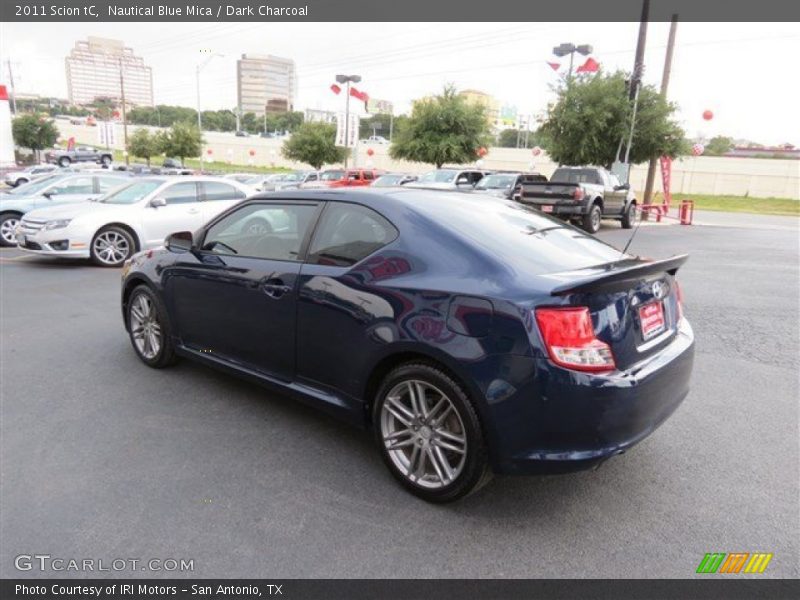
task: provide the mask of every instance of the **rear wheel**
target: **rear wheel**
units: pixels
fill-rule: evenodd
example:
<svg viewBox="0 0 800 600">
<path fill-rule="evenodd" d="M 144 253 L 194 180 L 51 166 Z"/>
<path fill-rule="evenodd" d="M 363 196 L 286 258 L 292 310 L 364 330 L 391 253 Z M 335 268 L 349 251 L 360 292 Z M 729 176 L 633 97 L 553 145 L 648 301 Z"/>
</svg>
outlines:
<svg viewBox="0 0 800 600">
<path fill-rule="evenodd" d="M 377 396 L 373 414 L 375 434 L 384 462 L 397 480 L 412 493 L 427 501 L 441 503 L 454 501 L 476 491 L 491 479 L 487 449 L 477 414 L 465 391 L 448 375 L 434 366 L 422 363 L 413 363 L 398 367 L 389 373 L 383 382 Z"/>
<path fill-rule="evenodd" d="M 14 213 L 2 213 L 0 216 L 0 246 L 9 247 L 16 246 L 17 243 L 15 235 L 16 229 L 19 224 L 20 216 Z"/>
<path fill-rule="evenodd" d="M 582 218 L 582 228 L 586 231 L 593 234 L 599 232 L 602 213 L 600 206 L 595 203 Z"/>
<path fill-rule="evenodd" d="M 21 185 L 29 182 L 28 178 L 20 177 L 15 182 L 13 187 L 17 187 Z"/>
<path fill-rule="evenodd" d="M 101 229 L 93 238 L 90 251 L 92 260 L 96 265 L 107 267 L 120 267 L 135 251 L 135 243 L 132 235 L 126 230 L 117 226 L 111 226 Z"/>
<path fill-rule="evenodd" d="M 631 229 L 635 220 L 636 203 L 631 201 L 623 214 L 621 221 L 621 225 L 623 229 Z"/>
<path fill-rule="evenodd" d="M 107 167 L 112 163 L 112 159 L 111 156 L 105 155 L 101 157 L 101 164 L 106 167 Z"/>
<path fill-rule="evenodd" d="M 127 305 L 127 319 L 129 334 L 134 349 L 141 360 L 150 367 L 161 368 L 174 363 L 176 359 L 167 314 L 163 304 L 155 293 L 147 286 L 143 284 L 134 289 L 129 298 Z"/>
</svg>

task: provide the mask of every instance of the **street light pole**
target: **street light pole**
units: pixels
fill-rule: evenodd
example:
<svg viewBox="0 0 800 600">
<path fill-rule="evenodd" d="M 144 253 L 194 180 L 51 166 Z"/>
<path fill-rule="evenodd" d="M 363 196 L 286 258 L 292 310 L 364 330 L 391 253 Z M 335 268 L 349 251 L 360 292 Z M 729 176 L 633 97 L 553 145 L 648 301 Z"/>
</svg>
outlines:
<svg viewBox="0 0 800 600">
<path fill-rule="evenodd" d="M 205 61 L 196 65 L 196 89 L 197 115 L 198 131 L 202 138 L 201 98 L 200 89 L 200 72 L 214 57 L 224 57 L 224 54 L 214 53 L 209 56 Z M 202 150 L 202 145 L 201 143 L 200 162 L 200 170 L 202 173 L 204 156 Z"/>
<path fill-rule="evenodd" d="M 349 121 L 350 99 L 350 90 L 351 82 L 356 83 L 361 82 L 361 76 L 357 75 L 336 75 L 336 82 L 346 84 L 345 131 L 345 146 L 347 149 L 344 159 L 344 168 L 347 169 L 348 158 L 350 150 L 349 143 Z"/>
<path fill-rule="evenodd" d="M 120 87 L 123 128 L 124 148 L 124 154 L 126 166 L 130 165 L 129 164 L 128 137 L 126 110 L 126 105 L 124 81 L 123 67 L 123 60 L 121 57 L 119 61 Z M 108 137 L 108 131 L 106 128 L 106 137 Z"/>
<path fill-rule="evenodd" d="M 563 57 L 569 54 L 569 69 L 567 77 L 567 85 L 570 85 L 572 78 L 575 52 L 577 52 L 584 56 L 587 56 L 593 52 L 593 47 L 587 44 L 577 45 L 570 43 L 563 43 L 553 49 L 554 56 Z"/>
</svg>

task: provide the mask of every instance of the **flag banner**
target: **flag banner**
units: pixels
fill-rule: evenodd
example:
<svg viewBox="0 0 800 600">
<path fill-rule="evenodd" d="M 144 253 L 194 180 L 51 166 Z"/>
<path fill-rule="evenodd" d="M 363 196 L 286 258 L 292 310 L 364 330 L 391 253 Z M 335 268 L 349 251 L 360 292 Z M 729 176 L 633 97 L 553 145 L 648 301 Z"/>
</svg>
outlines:
<svg viewBox="0 0 800 600">
<path fill-rule="evenodd" d="M 668 207 L 671 203 L 671 172 L 672 158 L 665 156 L 659 158 L 662 177 L 662 187 L 664 198 L 664 202 Z"/>
<path fill-rule="evenodd" d="M 558 71 L 558 70 L 560 67 L 560 63 L 556 62 L 547 62 L 546 64 L 551 67 L 554 71 Z"/>
<path fill-rule="evenodd" d="M 336 84 L 332 84 L 330 87 L 330 88 L 334 94 L 340 94 L 341 90 L 341 88 L 340 86 Z"/>
<path fill-rule="evenodd" d="M 585 61 L 585 63 L 577 68 L 577 73 L 593 73 L 598 71 L 600 65 L 597 61 L 590 57 Z"/>
</svg>

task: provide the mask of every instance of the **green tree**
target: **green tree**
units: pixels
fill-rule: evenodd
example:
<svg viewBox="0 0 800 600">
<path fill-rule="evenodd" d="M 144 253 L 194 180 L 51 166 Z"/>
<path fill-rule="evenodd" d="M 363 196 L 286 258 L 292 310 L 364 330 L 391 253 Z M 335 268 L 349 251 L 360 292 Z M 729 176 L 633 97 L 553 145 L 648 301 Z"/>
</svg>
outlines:
<svg viewBox="0 0 800 600">
<path fill-rule="evenodd" d="M 12 124 L 12 134 L 15 143 L 19 146 L 31 149 L 35 154 L 38 161 L 40 159 L 40 150 L 54 146 L 59 136 L 59 132 L 53 121 L 41 115 L 33 114 L 20 116 L 15 118 Z"/>
<path fill-rule="evenodd" d="M 282 153 L 285 158 L 308 164 L 318 171 L 325 164 L 331 164 L 343 161 L 349 150 L 335 145 L 336 128 L 333 124 L 309 122 L 298 127 L 290 138 L 283 144 Z"/>
<path fill-rule="evenodd" d="M 195 124 L 187 123 L 175 123 L 168 132 L 163 135 L 159 141 L 160 150 L 170 157 L 176 157 L 180 159 L 182 164 L 185 158 L 190 157 L 196 157 L 200 156 L 202 149 L 203 137 Z"/>
<path fill-rule="evenodd" d="M 531 148 L 542 145 L 542 135 L 537 131 L 533 131 L 527 132 L 527 145 L 526 142 L 526 132 L 515 129 L 505 129 L 500 132 L 497 144 L 499 147 L 512 148 L 520 147 L 521 148 Z"/>
<path fill-rule="evenodd" d="M 414 105 L 410 118 L 400 127 L 396 128 L 389 151 L 392 158 L 434 164 L 438 168 L 447 163 L 462 164 L 476 160 L 476 149 L 490 144 L 489 125 L 484 106 L 477 104 L 471 104 L 458 94 L 453 86 L 446 86 L 441 95 L 428 99 L 417 101 Z"/>
<path fill-rule="evenodd" d="M 573 80 L 570 86 L 562 86 L 558 91 L 558 100 L 548 107 L 547 115 L 539 130 L 544 146 L 553 160 L 565 165 L 601 165 L 609 168 L 615 160 L 620 141 L 628 137 L 632 114 L 632 104 L 629 100 L 625 73 L 618 72 L 611 74 L 601 74 Z M 666 101 L 653 86 L 644 85 L 640 88 L 630 160 L 633 164 L 641 163 L 655 156 L 676 156 L 685 152 L 684 132 L 674 119 L 677 106 Z"/>
<path fill-rule="evenodd" d="M 365 119 L 360 119 L 359 134 L 359 138 L 364 139 L 374 135 L 379 135 L 389 139 L 390 122 L 392 121 L 392 115 L 379 113 L 379 114 L 375 114 Z"/>
<path fill-rule="evenodd" d="M 157 134 L 153 135 L 145 128 L 139 128 L 129 138 L 127 148 L 130 154 L 136 157 L 142 158 L 146 160 L 149 167 L 151 157 L 160 154 L 162 141 L 159 139 Z"/>
<path fill-rule="evenodd" d="M 723 155 L 733 148 L 734 142 L 732 138 L 724 136 L 714 136 L 705 146 L 705 151 L 704 153 L 708 155 L 719 156 Z"/>
</svg>

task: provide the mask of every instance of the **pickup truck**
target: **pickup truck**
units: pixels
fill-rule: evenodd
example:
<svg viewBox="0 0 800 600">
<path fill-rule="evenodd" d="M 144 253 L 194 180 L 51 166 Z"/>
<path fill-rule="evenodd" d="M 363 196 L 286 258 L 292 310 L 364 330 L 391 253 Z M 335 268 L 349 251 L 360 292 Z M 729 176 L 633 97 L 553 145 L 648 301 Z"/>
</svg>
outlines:
<svg viewBox="0 0 800 600">
<path fill-rule="evenodd" d="M 590 233 L 597 233 L 602 218 L 615 219 L 620 220 L 622 227 L 628 230 L 633 225 L 637 201 L 628 184 L 621 184 L 616 176 L 602 167 L 558 167 L 548 182 L 523 182 L 516 200 L 524 204 L 565 219 L 579 221 L 583 229 Z"/>
<path fill-rule="evenodd" d="M 78 146 L 71 150 L 57 149 L 47 152 L 45 156 L 46 162 L 57 164 L 62 167 L 66 167 L 73 163 L 82 162 L 92 162 L 106 166 L 110 165 L 113 160 L 113 156 L 110 150 L 98 150 L 94 148 L 86 146 Z"/>
</svg>

